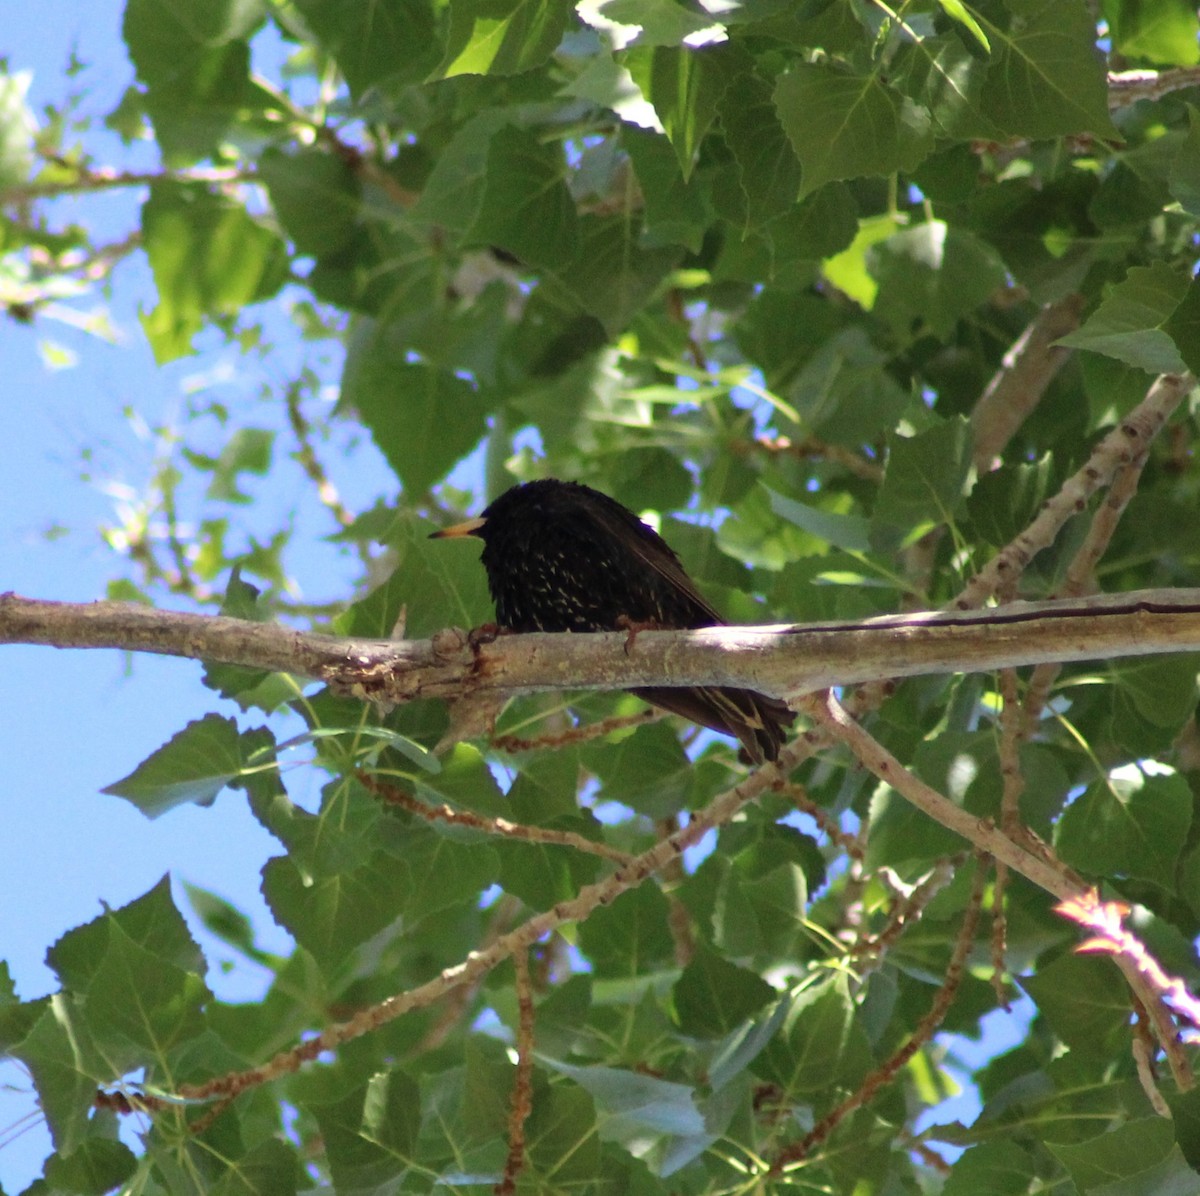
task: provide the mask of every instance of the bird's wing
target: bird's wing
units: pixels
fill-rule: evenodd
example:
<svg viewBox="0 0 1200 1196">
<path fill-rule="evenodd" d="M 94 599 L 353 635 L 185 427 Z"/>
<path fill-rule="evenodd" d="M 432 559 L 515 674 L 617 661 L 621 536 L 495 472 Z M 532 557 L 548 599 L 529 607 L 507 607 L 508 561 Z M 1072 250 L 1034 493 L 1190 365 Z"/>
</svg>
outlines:
<svg viewBox="0 0 1200 1196">
<path fill-rule="evenodd" d="M 723 626 L 726 621 L 702 595 L 684 569 L 673 549 L 655 532 L 634 514 L 612 500 L 598 506 L 594 513 L 599 522 L 643 562 L 657 573 L 697 608 L 697 621 L 708 619 L 713 626 Z"/>
</svg>

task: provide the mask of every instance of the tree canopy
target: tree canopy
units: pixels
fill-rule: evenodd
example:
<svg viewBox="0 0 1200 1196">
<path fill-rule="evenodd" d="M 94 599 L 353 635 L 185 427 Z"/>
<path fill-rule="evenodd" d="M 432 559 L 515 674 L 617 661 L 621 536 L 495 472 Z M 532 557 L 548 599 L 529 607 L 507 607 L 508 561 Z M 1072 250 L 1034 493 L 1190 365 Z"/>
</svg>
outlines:
<svg viewBox="0 0 1200 1196">
<path fill-rule="evenodd" d="M 126 0 L 122 30 L 134 81 L 106 122 L 123 150 L 98 158 L 95 126 L 77 123 L 66 72 L 61 105 L 35 119 L 16 70 L 0 73 L 0 303 L 35 336 L 52 306 L 122 286 L 129 257 L 144 254 L 157 292 L 140 329 L 162 364 L 220 337 L 253 359 L 270 354 L 269 320 L 301 344 L 257 403 L 192 405 L 162 444 L 154 479 L 109 540 L 114 607 L 60 609 L 0 599 L 0 641 L 120 646 L 202 658 L 213 705 L 107 790 L 155 818 L 186 802 L 243 801 L 279 844 L 261 886 L 291 953 L 264 953 L 245 914 L 193 879 L 188 915 L 272 978 L 260 1002 L 222 1001 L 168 882 L 70 932 L 48 949 L 60 992 L 24 1001 L 0 969 L 0 1049 L 27 1067 L 55 1144 L 35 1193 L 830 1193 L 1200 1192 L 1200 1109 L 1191 1039 L 1200 1029 L 1200 764 L 1194 632 L 1156 630 L 1200 611 L 1200 486 L 1193 464 L 1200 354 L 1200 20 L 1184 0 L 441 0 Z M 511 674 L 535 649 L 464 638 L 493 615 L 476 551 L 427 538 L 519 481 L 550 476 L 586 481 L 652 521 L 730 624 L 797 624 L 943 609 L 995 655 L 855 674 L 862 684 L 791 696 L 802 717 L 778 766 L 747 767 L 733 742 L 652 712 L 623 690 L 640 650 L 573 636 L 556 677 Z M 346 594 L 298 598 L 291 565 L 300 538 L 336 544 L 349 577 Z M 306 654 L 309 633 L 406 643 L 373 674 L 346 649 L 343 669 Z M 264 516 L 256 488 L 282 479 L 315 495 L 325 527 Z M 648 633 L 669 684 L 723 665 L 694 641 Z M 115 187 L 143 195 L 137 227 L 101 236 L 87 204 Z M 1016 1044 L 967 1063 L 946 1035 L 980 1038 L 986 1015 L 1008 1007 Z M 968 1124 L 936 1113 L 961 1078 L 977 1089 L 983 1112 Z M 1068 603 L 1050 647 L 1024 655 L 1044 599 Z M 319 806 L 295 801 L 283 746 L 320 785 Z M 1089 626 L 1120 614 L 1123 643 L 1089 654 Z M 363 463 L 378 454 L 389 478 L 364 495 Z M 204 619 L 151 624 L 148 606 Z M 761 683 L 788 694 L 788 674 L 763 668 Z"/>
</svg>

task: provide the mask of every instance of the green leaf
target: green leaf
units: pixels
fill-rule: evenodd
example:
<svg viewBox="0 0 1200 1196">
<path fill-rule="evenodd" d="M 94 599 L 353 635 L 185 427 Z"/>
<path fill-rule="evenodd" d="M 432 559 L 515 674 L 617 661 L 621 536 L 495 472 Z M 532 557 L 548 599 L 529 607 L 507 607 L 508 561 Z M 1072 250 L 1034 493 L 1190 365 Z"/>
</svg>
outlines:
<svg viewBox="0 0 1200 1196">
<path fill-rule="evenodd" d="M 268 966 L 273 962 L 272 958 L 256 946 L 254 925 L 245 913 L 219 895 L 183 880 L 183 887 L 192 908 L 208 932 L 234 948 L 242 954 L 258 963 Z"/>
<path fill-rule="evenodd" d="M 419 199 L 412 211 L 412 217 L 417 225 L 439 229 L 454 244 L 460 244 L 477 216 L 483 201 L 492 138 L 512 120 L 512 114 L 505 110 L 485 108 L 466 122 L 440 152 Z"/>
<path fill-rule="evenodd" d="M 589 0 L 579 6 L 581 19 L 602 30 L 613 30 L 621 36 L 621 44 L 629 44 L 622 26 L 629 30 L 634 45 L 679 47 L 703 34 L 715 35 L 722 28 L 707 13 L 694 11 L 668 0 L 608 0 L 600 5 Z"/>
<path fill-rule="evenodd" d="M 857 209 L 852 192 L 843 183 L 831 183 L 806 196 L 783 215 L 767 223 L 762 231 L 769 238 L 773 253 L 773 268 L 776 278 L 783 278 L 786 269 L 797 264 L 813 263 L 833 256 L 848 248 L 858 232 Z M 793 304 L 796 298 L 792 294 L 790 299 Z"/>
<path fill-rule="evenodd" d="M 752 228 L 787 212 L 795 205 L 800 194 L 801 166 L 780 124 L 775 105 L 772 86 L 748 69 L 735 74 L 719 101 L 718 109 L 726 142 L 738 166 L 739 183 L 746 199 L 747 227 Z"/>
<path fill-rule="evenodd" d="M 1088 876 L 1123 876 L 1151 881 L 1169 892 L 1175 891 L 1175 868 L 1192 822 L 1192 796 L 1186 781 L 1180 776 L 1132 775 L 1123 775 L 1093 785 L 1064 811 L 1056 831 L 1055 842 L 1062 860 Z"/>
<path fill-rule="evenodd" d="M 615 741 L 599 741 L 585 746 L 582 757 L 602 782 L 601 798 L 618 801 L 652 817 L 669 816 L 687 804 L 692 784 L 691 764 L 681 746 L 677 735 L 668 723 L 658 722 L 638 728 L 633 734 Z"/>
<path fill-rule="evenodd" d="M 573 7 L 568 0 L 450 0 L 450 23 L 445 56 L 434 77 L 451 77 L 462 74 L 507 75 L 534 69 L 547 61 L 560 42 Z"/>
<path fill-rule="evenodd" d="M 406 1159 L 412 1155 L 423 1107 L 422 1096 L 418 1083 L 399 1068 L 389 1068 L 334 1100 L 308 1103 L 306 1110 L 314 1118 L 320 1130 L 334 1183 L 342 1191 L 368 1191 L 404 1176 Z"/>
<path fill-rule="evenodd" d="M 667 137 L 674 148 L 684 182 L 689 179 L 696 164 L 700 145 L 716 117 L 719 102 L 728 82 L 728 56 L 725 47 L 710 47 L 699 50 L 660 45 L 653 48 L 641 48 L 628 52 L 625 61 L 634 81 L 652 104 Z M 605 6 L 607 16 L 614 3 Z"/>
<path fill-rule="evenodd" d="M 428 363 L 413 361 L 398 331 L 372 320 L 363 320 L 356 329 L 348 350 L 342 378 L 342 401 L 357 410 L 389 464 L 402 482 L 407 496 L 415 501 L 476 445 L 485 430 L 485 406 L 474 387 L 449 371 Z"/>
<path fill-rule="evenodd" d="M 714 1038 L 730 1033 L 776 997 L 776 991 L 755 973 L 736 966 L 714 951 L 702 946 L 685 969 L 673 989 L 673 1002 L 679 1025 L 685 1034 L 699 1038 Z"/>
<path fill-rule="evenodd" d="M 494 615 L 483 568 L 479 560 L 479 540 L 430 541 L 429 536 L 437 528 L 425 521 L 407 515 L 397 518 L 384 540 L 396 556 L 396 565 L 389 577 L 364 597 L 351 605 L 334 621 L 338 634 L 355 637 L 390 638 L 403 611 L 406 636 L 418 639 L 450 625 L 466 629 L 479 626 Z"/>
<path fill-rule="evenodd" d="M 9 1053 L 11 1048 L 28 1034 L 45 1008 L 46 999 L 22 1002 L 17 998 L 8 963 L 0 960 L 0 1054 Z"/>
<path fill-rule="evenodd" d="M 53 996 L 28 1035 L 10 1052 L 29 1069 L 37 1092 L 40 1109 L 45 1118 L 57 1152 L 66 1155 L 74 1153 L 87 1138 L 89 1119 L 98 1086 L 118 1078 L 120 1069 L 112 1066 L 98 1053 L 91 1040 L 88 1016 L 82 1015 L 77 1001 L 62 993 Z"/>
<path fill-rule="evenodd" d="M 0 71 L 0 188 L 25 182 L 33 167 L 34 136 L 36 131 L 36 123 L 24 99 L 33 75 L 29 72 L 10 73 Z"/>
<path fill-rule="evenodd" d="M 1021 1196 L 1028 1192 L 1036 1174 L 1034 1163 L 1027 1151 L 1012 1141 L 992 1141 L 971 1147 L 954 1164 L 945 1184 L 942 1196 L 974 1196 L 985 1191 L 994 1196 Z"/>
<path fill-rule="evenodd" d="M 789 1011 L 786 1029 L 769 1044 L 763 1053 L 756 1071 L 779 1085 L 791 1100 L 812 1093 L 825 1093 L 838 1086 L 851 1087 L 872 1062 L 862 1028 L 854 1020 L 854 1007 L 849 997 L 844 978 L 816 984 L 798 996 Z"/>
<path fill-rule="evenodd" d="M 577 251 L 578 233 L 575 204 L 564 183 L 565 165 L 561 151 L 541 143 L 528 132 L 507 125 L 493 135 L 488 149 L 485 187 L 478 212 L 466 236 L 466 241 L 503 248 L 526 264 L 541 268 L 560 266 Z"/>
<path fill-rule="evenodd" d="M 674 944 L 670 931 L 670 911 L 668 901 L 657 884 L 647 883 L 619 896 L 611 905 L 599 907 L 579 928 L 580 947 L 591 961 L 597 977 L 637 977 L 674 962 Z"/>
<path fill-rule="evenodd" d="M 717 1046 L 709 1072 L 709 1081 L 714 1092 L 719 1092 L 747 1070 L 786 1021 L 792 1002 L 792 993 L 775 1001 L 769 1012 L 745 1022 L 734 1028 Z"/>
<path fill-rule="evenodd" d="M 981 48 L 986 52 L 990 51 L 990 44 L 983 30 L 962 0 L 938 0 L 939 5 L 950 18 L 962 24 L 976 40 Z"/>
<path fill-rule="evenodd" d="M 967 498 L 967 509 L 977 533 L 995 548 L 1003 547 L 1028 525 L 1050 493 L 1054 463 L 1049 453 L 1035 463 L 1009 465 L 981 474 Z"/>
<path fill-rule="evenodd" d="M 1200 215 L 1200 110 L 1188 104 L 1188 124 L 1186 137 L 1182 141 L 1171 164 L 1168 182 L 1172 197 L 1180 203 L 1185 211 L 1193 216 Z"/>
<path fill-rule="evenodd" d="M 165 1077 L 170 1074 L 170 1060 L 185 1046 L 201 1036 L 205 1028 L 202 1008 L 212 997 L 200 976 L 166 961 L 132 940 L 115 919 L 109 921 L 107 949 L 86 990 L 87 1022 L 97 1048 L 119 1073 L 141 1066 L 154 1066 L 154 1074 Z"/>
<path fill-rule="evenodd" d="M 799 65 L 778 78 L 773 98 L 783 127 L 802 166 L 802 194 L 809 194 L 829 181 L 913 170 L 934 146 L 929 115 L 907 98 L 884 86 L 875 75 L 851 75 L 827 64 Z"/>
<path fill-rule="evenodd" d="M 869 534 L 869 521 L 859 516 L 827 511 L 792 499 L 767 489 L 772 510 L 782 518 L 821 540 L 850 552 L 868 552 L 870 547 Z"/>
<path fill-rule="evenodd" d="M 1148 1173 L 1176 1148 L 1174 1130 L 1169 1120 L 1159 1117 L 1149 1117 L 1113 1127 L 1105 1133 L 1076 1144 L 1066 1142 L 1049 1144 L 1051 1151 L 1069 1171 L 1078 1191 L 1117 1191 L 1118 1182 Z M 1184 1169 L 1189 1178 L 1182 1187 L 1173 1184 L 1166 1188 L 1154 1185 L 1136 1189 L 1143 1191 L 1200 1192 L 1200 1178 Z"/>
<path fill-rule="evenodd" d="M 692 1087 L 621 1069 L 597 1066 L 585 1068 L 547 1059 L 547 1065 L 571 1079 L 588 1093 L 595 1103 L 600 1140 L 618 1142 L 635 1157 L 647 1159 L 660 1175 L 670 1174 L 666 1164 L 680 1139 L 710 1141 L 717 1135 L 710 1135 Z"/>
<path fill-rule="evenodd" d="M 956 31 L 922 39 L 900 47 L 894 62 L 893 84 L 918 103 L 928 107 L 931 119 L 939 133 L 951 141 L 942 151 L 951 153 L 967 148 L 960 143 L 969 138 L 1000 140 L 1007 135 L 982 109 L 982 93 L 990 61 Z M 976 180 L 972 170 L 972 178 L 966 189 L 971 191 Z M 976 155 L 970 154 L 971 161 L 977 165 Z"/>
<path fill-rule="evenodd" d="M 1200 283 L 1193 277 L 1182 300 L 1162 326 L 1163 330 L 1172 340 L 1185 364 L 1193 372 L 1200 370 Z"/>
<path fill-rule="evenodd" d="M 1195 6 L 1186 0 L 1105 0 L 1101 7 L 1108 24 L 1114 47 L 1126 58 L 1147 60 L 1159 66 L 1191 66 L 1200 62 L 1200 47 L 1197 40 L 1200 35 L 1200 24 Z"/>
<path fill-rule="evenodd" d="M 645 220 L 644 237 L 647 244 L 655 246 L 679 244 L 696 253 L 700 249 L 705 230 L 712 218 L 705 203 L 698 180 L 685 182 L 669 141 L 662 135 L 627 124 L 621 127 L 621 144 L 628 154 L 645 200 Z"/>
<path fill-rule="evenodd" d="M 1117 687 L 1113 697 L 1115 719 L 1135 717 L 1175 733 L 1180 731 L 1185 721 L 1191 718 L 1195 707 L 1197 674 L 1200 669 L 1200 658 L 1195 654 L 1180 654 L 1158 659 L 1130 659 L 1112 663 L 1110 673 Z"/>
<path fill-rule="evenodd" d="M 1166 326 L 1189 292 L 1191 284 L 1186 276 L 1160 262 L 1148 267 L 1132 266 L 1123 281 L 1116 285 L 1080 328 L 1057 341 L 1061 346 L 1088 350 L 1104 354 L 1151 373 L 1185 372 L 1186 366 Z"/>
<path fill-rule="evenodd" d="M 90 1108 L 98 1085 L 109 1084 L 133 1068 L 150 1067 L 150 1076 L 166 1077 L 181 1051 L 188 1049 L 205 1033 L 202 1007 L 212 998 L 197 972 L 206 966 L 170 899 L 167 880 L 131 904 L 68 933 L 51 949 L 49 960 L 68 990 L 56 997 L 25 1040 L 13 1052 L 31 1068 L 60 1153 L 70 1155 L 80 1142 L 80 1101 Z"/>
<path fill-rule="evenodd" d="M 67 932 L 47 951 L 47 963 L 54 970 L 65 988 L 78 993 L 88 989 L 104 960 L 112 928 L 118 928 L 124 937 L 157 957 L 183 971 L 201 973 L 206 969 L 205 960 L 172 898 L 169 877 L 164 877 L 150 891 L 115 911 L 107 911 L 102 915 Z"/>
<path fill-rule="evenodd" d="M 895 339 L 901 343 L 931 334 L 944 341 L 950 341 L 958 322 L 986 303 L 1006 282 L 1005 264 L 992 248 L 966 230 L 954 228 L 941 221 L 928 221 L 913 228 L 900 230 L 867 249 L 867 260 L 878 287 L 873 312 L 890 325 Z"/>
<path fill-rule="evenodd" d="M 324 149 L 304 148 L 288 153 L 270 146 L 259 160 L 259 172 L 280 222 L 299 254 L 322 257 L 335 254 L 346 246 L 354 234 L 362 200 L 361 182 L 345 161 Z"/>
<path fill-rule="evenodd" d="M 355 0 L 297 0 L 297 7 L 307 26 L 335 60 L 355 97 L 360 99 L 374 85 L 398 88 L 425 78 L 443 56 L 432 7 L 426 0 L 370 0 L 369 4 Z"/>
<path fill-rule="evenodd" d="M 159 301 L 154 310 L 142 316 L 142 323 L 160 364 L 192 352 L 192 340 L 207 319 L 237 316 L 247 304 L 272 296 L 285 282 L 288 267 L 285 246 L 273 232 L 250 217 L 241 205 L 217 196 L 194 184 L 155 184 L 142 211 L 144 245 L 152 267 Z"/>
<path fill-rule="evenodd" d="M 208 1189 L 209 1196 L 294 1196 L 298 1191 L 307 1187 L 308 1179 L 304 1164 L 295 1146 L 274 1137 L 258 1143 L 231 1164 L 219 1180 Z"/>
<path fill-rule="evenodd" d="M 878 497 L 872 522 L 873 531 L 890 539 L 898 529 L 906 542 L 911 542 L 930 529 L 953 521 L 964 500 L 963 489 L 970 467 L 970 430 L 966 419 L 956 418 L 910 437 L 890 436 L 884 479 Z"/>
<path fill-rule="evenodd" d="M 557 283 L 580 307 L 594 315 L 612 336 L 624 329 L 678 261 L 682 251 L 674 247 L 644 248 L 639 244 L 637 227 L 625 216 L 589 216 L 579 218 L 580 248 L 574 260 L 556 273 Z"/>
<path fill-rule="evenodd" d="M 125 5 L 122 31 L 139 79 L 147 85 L 145 107 L 153 121 L 158 142 L 169 160 L 185 162 L 212 154 L 235 120 L 251 108 L 263 109 L 271 100 L 251 83 L 248 39 L 265 17 L 266 5 L 260 0 L 225 0 L 210 4 L 202 0 L 131 0 Z"/>
<path fill-rule="evenodd" d="M 535 1190 L 546 1194 L 592 1188 L 607 1191 L 605 1180 L 609 1174 L 620 1174 L 602 1162 L 597 1127 L 596 1106 L 587 1092 L 571 1085 L 556 1085 L 537 1091 L 526 1129 L 527 1153 L 530 1168 L 540 1185 Z"/>
<path fill-rule="evenodd" d="M 1011 22 L 1006 29 L 984 20 L 984 28 L 992 47 L 992 56 L 979 99 L 984 113 L 1011 137 L 1047 138 L 1086 132 L 1102 137 L 1120 138 L 1108 114 L 1108 95 L 1103 61 L 1094 46 L 1095 26 L 1082 0 L 1013 0 Z"/>
<path fill-rule="evenodd" d="M 276 920 L 304 947 L 310 951 L 325 973 L 330 973 L 357 946 L 395 921 L 402 914 L 413 885 L 406 865 L 389 852 L 379 850 L 346 869 L 316 875 L 301 870 L 291 858 L 278 857 L 267 862 L 263 875 L 263 894 Z"/>
<path fill-rule="evenodd" d="M 1096 956 L 1067 955 L 1041 967 L 1037 974 L 1019 979 L 1019 983 L 1033 999 L 1052 1030 L 1069 1048 L 1085 1056 L 1102 1057 L 1128 1043 L 1130 1010 L 1127 988 L 1117 968 L 1110 960 Z"/>
<path fill-rule="evenodd" d="M 269 471 L 275 433 L 266 429 L 245 427 L 237 429 L 223 449 L 213 469 L 213 478 L 208 490 L 208 497 L 223 502 L 248 504 L 252 497 L 239 489 L 240 474 L 246 473 L 264 477 Z"/>
<path fill-rule="evenodd" d="M 416 824 L 404 828 L 403 833 L 393 835 L 389 826 L 385 824 L 384 845 L 396 858 L 401 860 L 411 879 L 411 892 L 405 903 L 405 915 L 413 921 L 456 904 L 478 901 L 480 894 L 499 879 L 500 865 L 496 852 L 477 838 L 471 841 L 459 841 Z"/>
<path fill-rule="evenodd" d="M 100 1196 L 119 1186 L 135 1172 L 138 1162 L 136 1156 L 123 1142 L 100 1138 L 89 1138 L 75 1151 L 68 1155 L 56 1154 L 46 1161 L 44 1172 L 46 1182 L 57 1190 L 89 1196 Z"/>
<path fill-rule="evenodd" d="M 537 910 L 551 909 L 557 902 L 574 898 L 582 886 L 595 881 L 598 870 L 598 858 L 569 847 L 513 840 L 495 843 L 494 848 L 501 864 L 498 883 L 505 891 Z M 550 828 L 584 834 L 587 826 L 577 818 L 561 817 L 541 824 Z"/>
<path fill-rule="evenodd" d="M 189 724 L 143 761 L 131 774 L 104 788 L 102 792 L 126 798 L 148 817 L 155 818 L 178 805 L 191 802 L 202 806 L 211 805 L 222 789 L 236 780 L 247 768 L 264 767 L 273 759 L 249 751 L 247 737 L 239 732 L 233 720 L 210 714 Z"/>
</svg>

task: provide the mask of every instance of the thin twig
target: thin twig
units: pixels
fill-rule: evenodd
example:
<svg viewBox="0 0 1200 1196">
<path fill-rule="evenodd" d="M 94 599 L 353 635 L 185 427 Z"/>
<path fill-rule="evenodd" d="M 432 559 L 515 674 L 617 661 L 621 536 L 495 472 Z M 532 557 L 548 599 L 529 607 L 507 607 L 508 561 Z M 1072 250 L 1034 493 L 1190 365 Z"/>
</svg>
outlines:
<svg viewBox="0 0 1200 1196">
<path fill-rule="evenodd" d="M 841 848 L 851 859 L 861 861 L 864 854 L 864 846 L 857 837 L 843 831 L 835 817 L 808 796 L 807 788 L 799 782 L 781 779 L 772 788 L 773 792 L 778 793 L 792 803 L 796 809 L 812 818 L 827 837 Z"/>
<path fill-rule="evenodd" d="M 518 1020 L 516 1036 L 517 1064 L 510 1104 L 508 1123 L 508 1151 L 502 1179 L 493 1189 L 495 1196 L 509 1196 L 516 1191 L 517 1179 L 525 1164 L 525 1127 L 533 1106 L 532 1076 L 534 1043 L 534 1007 L 532 986 L 526 951 L 514 953 L 515 988 L 518 1005 Z"/>
<path fill-rule="evenodd" d="M 448 805 L 429 805 L 398 786 L 359 769 L 354 775 L 366 789 L 389 804 L 405 810 L 426 822 L 468 827 L 486 834 L 528 842 L 565 847 L 602 857 L 621 865 L 628 865 L 634 857 L 602 842 L 589 839 L 575 832 L 515 823 L 503 818 L 491 818 L 469 811 L 454 810 Z"/>
<path fill-rule="evenodd" d="M 318 499 L 342 528 L 349 527 L 354 521 L 354 515 L 343 503 L 336 487 L 329 477 L 312 446 L 309 424 L 301 410 L 298 385 L 294 383 L 286 388 L 286 406 L 289 423 L 297 442 L 296 457 L 304 472 L 315 485 Z"/>
<path fill-rule="evenodd" d="M 20 204 L 39 199 L 126 187 L 149 186 L 164 183 L 192 183 L 211 184 L 247 183 L 256 181 L 257 171 L 251 167 L 197 167 L 182 171 L 127 171 L 102 167 L 80 172 L 74 179 L 16 184 L 0 189 L 0 205 Z"/>
<path fill-rule="evenodd" d="M 861 479 L 877 484 L 883 481 L 884 470 L 880 464 L 851 449 L 812 436 L 795 441 L 785 436 L 774 437 L 763 435 L 744 445 L 737 441 L 731 446 L 735 452 L 752 447 L 774 456 L 785 455 L 801 459 L 822 458 L 837 464 Z"/>
<path fill-rule="evenodd" d="M 665 715 L 659 710 L 651 708 L 629 715 L 615 715 L 591 723 L 581 724 L 562 731 L 531 737 L 522 737 L 507 734 L 492 736 L 491 747 L 513 754 L 559 748 L 605 737 L 617 731 L 660 720 Z"/>
<path fill-rule="evenodd" d="M 892 910 L 887 924 L 882 931 L 872 937 L 863 936 L 850 948 L 849 955 L 853 958 L 874 957 L 876 967 L 887 951 L 905 931 L 919 921 L 928 905 L 954 878 L 957 869 L 962 867 L 967 857 L 965 852 L 938 861 L 918 884 L 911 886 Z M 864 963 L 859 972 L 867 971 Z"/>
</svg>

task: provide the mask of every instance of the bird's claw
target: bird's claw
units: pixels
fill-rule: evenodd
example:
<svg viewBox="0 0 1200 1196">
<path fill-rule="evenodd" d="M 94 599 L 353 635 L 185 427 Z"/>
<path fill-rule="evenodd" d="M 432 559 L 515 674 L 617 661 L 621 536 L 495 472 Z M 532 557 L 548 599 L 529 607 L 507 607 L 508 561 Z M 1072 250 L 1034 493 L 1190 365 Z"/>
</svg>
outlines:
<svg viewBox="0 0 1200 1196">
<path fill-rule="evenodd" d="M 470 647 L 476 651 L 482 646 L 492 643 L 502 634 L 502 629 L 494 622 L 488 622 L 470 630 L 467 634 L 467 641 Z"/>
<path fill-rule="evenodd" d="M 631 653 L 636 641 L 637 635 L 643 631 L 660 629 L 660 625 L 653 620 L 645 621 L 636 621 L 627 615 L 619 615 L 616 621 L 618 627 L 626 629 L 628 633 L 624 647 L 624 651 L 627 656 Z"/>
</svg>

